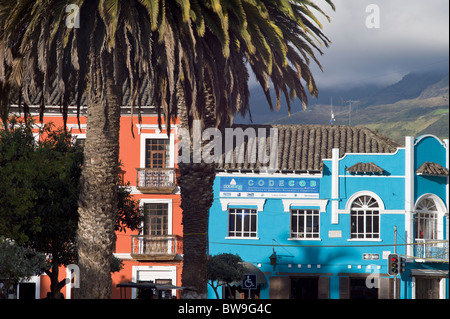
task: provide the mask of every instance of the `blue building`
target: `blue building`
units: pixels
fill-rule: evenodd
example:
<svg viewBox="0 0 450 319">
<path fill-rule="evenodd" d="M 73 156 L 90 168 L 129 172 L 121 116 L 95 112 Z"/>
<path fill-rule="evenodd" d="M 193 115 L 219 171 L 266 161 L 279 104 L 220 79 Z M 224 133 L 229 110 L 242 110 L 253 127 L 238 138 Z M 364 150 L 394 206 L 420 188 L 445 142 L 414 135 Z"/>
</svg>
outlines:
<svg viewBox="0 0 450 319">
<path fill-rule="evenodd" d="M 214 198 L 209 217 L 209 254 L 230 253 L 239 255 L 257 282 L 247 286 L 245 281 L 233 284 L 231 292 L 234 298 L 333 299 L 448 299 L 448 243 L 449 161 L 448 140 L 442 141 L 433 136 L 427 135 L 418 138 L 406 137 L 404 146 L 365 128 L 343 126 L 301 125 L 276 125 L 272 126 L 241 126 L 234 128 L 247 135 L 217 165 L 217 174 L 214 185 Z M 263 165 L 259 159 L 252 158 L 257 142 L 264 140 L 252 131 L 260 133 L 272 130 L 274 143 L 265 149 L 276 160 L 274 165 Z M 390 274 L 388 256 L 398 254 L 400 264 L 397 275 Z M 224 289 L 221 298 L 229 298 L 229 291 Z M 211 289 L 207 297 L 216 298 Z"/>
</svg>

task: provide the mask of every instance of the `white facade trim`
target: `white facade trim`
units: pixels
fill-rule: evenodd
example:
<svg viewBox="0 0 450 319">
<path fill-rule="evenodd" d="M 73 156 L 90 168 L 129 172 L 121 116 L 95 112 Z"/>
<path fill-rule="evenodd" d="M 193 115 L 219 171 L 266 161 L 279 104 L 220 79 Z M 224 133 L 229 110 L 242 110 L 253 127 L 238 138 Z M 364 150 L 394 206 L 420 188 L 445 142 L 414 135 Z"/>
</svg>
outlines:
<svg viewBox="0 0 450 319">
<path fill-rule="evenodd" d="M 435 138 L 441 145 L 445 147 L 445 141 L 447 140 L 442 140 L 436 136 L 431 134 L 426 134 L 419 136 L 415 141 L 414 146 L 420 143 L 421 140 L 425 138 L 430 137 Z"/>
<path fill-rule="evenodd" d="M 384 153 L 346 153 L 339 159 L 344 159 L 348 156 L 355 156 L 353 155 L 362 156 L 360 155 L 369 156 L 382 156 L 391 155 L 395 155 L 401 150 L 405 148 L 401 147 L 397 147 L 396 151 L 391 153 L 390 152 Z M 330 160 L 330 158 L 324 158 L 323 161 L 328 160 Z"/>
<path fill-rule="evenodd" d="M 320 207 L 319 212 L 326 212 L 326 206 L 328 202 L 328 200 L 324 199 L 303 199 L 305 200 L 297 199 L 282 199 L 284 210 L 284 212 L 290 212 L 291 206 L 309 206 Z"/>
<path fill-rule="evenodd" d="M 332 148 L 332 166 L 331 187 L 332 207 L 331 220 L 331 224 L 339 224 L 339 212 L 338 214 L 339 207 L 339 203 L 337 199 L 339 199 L 339 148 Z"/>
<path fill-rule="evenodd" d="M 266 199 L 254 199 L 248 200 L 250 199 L 229 198 L 221 198 L 220 201 L 222 209 L 222 211 L 227 211 L 229 205 L 233 205 L 240 206 L 240 205 L 245 206 L 257 206 L 257 211 L 260 212 L 264 210 L 264 205 L 266 201 Z"/>
<path fill-rule="evenodd" d="M 140 134 L 140 167 L 143 168 L 145 167 L 145 155 L 146 139 L 167 139 L 169 138 L 166 133 L 144 133 Z M 169 162 L 169 168 L 171 168 L 175 167 L 175 134 L 171 133 L 170 136 L 169 157 L 170 155 Z"/>
<path fill-rule="evenodd" d="M 363 190 L 364 191 L 359 191 L 353 194 L 347 201 L 345 209 L 346 212 L 350 212 L 351 210 L 351 206 L 354 200 L 359 197 L 362 196 L 370 196 L 376 199 L 379 205 L 379 208 L 380 214 L 385 212 L 385 207 L 384 203 L 379 195 L 371 191 L 367 191 Z"/>
<path fill-rule="evenodd" d="M 407 243 L 414 243 L 414 236 L 413 231 L 414 227 L 413 222 L 414 198 L 414 138 L 410 136 L 406 136 L 405 139 L 405 205 L 405 238 Z M 414 248 L 412 245 L 406 245 L 406 254 L 412 257 Z"/>
</svg>

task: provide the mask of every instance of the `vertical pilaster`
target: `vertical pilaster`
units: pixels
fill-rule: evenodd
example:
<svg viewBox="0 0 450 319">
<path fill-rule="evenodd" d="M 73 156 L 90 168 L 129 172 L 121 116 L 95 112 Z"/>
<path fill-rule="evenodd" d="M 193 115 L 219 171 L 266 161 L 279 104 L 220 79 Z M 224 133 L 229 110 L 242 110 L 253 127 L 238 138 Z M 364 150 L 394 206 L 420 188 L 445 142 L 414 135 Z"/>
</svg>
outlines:
<svg viewBox="0 0 450 319">
<path fill-rule="evenodd" d="M 339 203 L 338 198 L 339 200 L 339 149 L 337 148 L 333 148 L 332 151 L 332 172 L 331 176 L 332 180 L 331 186 L 332 208 L 332 219 L 331 223 L 334 224 L 338 224 L 339 222 L 339 217 L 338 213 Z"/>
<path fill-rule="evenodd" d="M 414 203 L 415 203 L 414 196 L 414 138 L 410 136 L 406 136 L 405 139 L 405 231 L 406 239 L 407 243 L 414 243 L 413 221 Z M 413 245 L 406 245 L 406 254 L 409 256 L 413 256 Z"/>
</svg>

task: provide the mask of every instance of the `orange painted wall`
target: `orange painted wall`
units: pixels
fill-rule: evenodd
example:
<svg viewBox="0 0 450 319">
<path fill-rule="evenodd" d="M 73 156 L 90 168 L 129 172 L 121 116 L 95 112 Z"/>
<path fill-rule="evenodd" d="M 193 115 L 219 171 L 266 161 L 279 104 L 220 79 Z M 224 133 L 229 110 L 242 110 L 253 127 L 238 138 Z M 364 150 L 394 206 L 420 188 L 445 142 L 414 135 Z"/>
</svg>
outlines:
<svg viewBox="0 0 450 319">
<path fill-rule="evenodd" d="M 122 168 L 125 171 L 124 178 L 125 183 L 130 181 L 130 186 L 136 186 L 136 177 L 137 173 L 136 168 L 140 167 L 141 140 L 137 124 L 139 124 L 137 116 L 133 116 L 133 122 L 130 115 L 122 115 L 120 122 L 120 159 L 123 165 Z M 150 266 L 176 266 L 177 279 L 175 285 L 181 286 L 182 261 L 166 262 L 141 262 L 134 260 L 124 260 L 124 267 L 120 272 L 112 274 L 113 286 L 112 298 L 125 298 L 125 290 L 127 299 L 131 298 L 131 288 L 122 289 L 122 296 L 120 289 L 115 286 L 122 282 L 127 282 L 132 280 L 132 267 L 141 265 Z M 182 211 L 180 207 L 181 198 L 180 194 L 141 194 L 138 192 L 134 192 L 133 197 L 139 199 L 163 198 L 172 200 L 172 234 L 181 236 L 183 235 L 182 222 Z M 126 232 L 117 232 L 116 248 L 115 253 L 122 254 L 129 254 L 131 251 L 131 235 L 138 235 L 136 231 L 127 230 Z M 156 115 L 142 115 L 142 122 L 141 133 L 144 134 L 158 133 Z M 80 122 L 83 127 L 80 132 L 77 120 L 75 116 L 69 116 L 67 124 L 72 134 L 85 134 L 85 130 L 86 118 L 80 118 Z M 44 118 L 44 123 L 53 122 L 56 128 L 63 126 L 63 118 L 59 115 L 46 115 Z M 45 298 L 47 293 L 50 289 L 50 279 L 45 275 L 41 277 L 41 290 L 40 294 L 41 298 Z M 66 271 L 61 268 L 60 273 L 61 280 L 65 277 Z M 176 128 L 172 125 L 172 133 L 176 134 Z M 61 291 L 66 296 L 66 290 L 64 287 Z M 163 123 L 163 130 L 159 133 L 166 133 Z M 171 155 L 175 156 L 175 168 L 176 166 L 176 153 Z M 175 134 L 175 143 L 177 143 L 177 137 Z M 133 138 L 132 131 L 135 133 Z"/>
</svg>

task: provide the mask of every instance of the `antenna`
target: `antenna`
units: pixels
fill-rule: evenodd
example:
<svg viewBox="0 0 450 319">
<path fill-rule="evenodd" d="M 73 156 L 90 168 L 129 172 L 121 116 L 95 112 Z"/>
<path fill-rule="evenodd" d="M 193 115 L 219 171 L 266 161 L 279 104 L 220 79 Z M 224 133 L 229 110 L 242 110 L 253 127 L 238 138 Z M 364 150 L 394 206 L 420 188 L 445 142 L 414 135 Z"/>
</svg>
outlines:
<svg viewBox="0 0 450 319">
<path fill-rule="evenodd" d="M 348 125 L 350 126 L 351 122 L 351 115 L 352 107 L 352 103 L 357 103 L 361 101 L 353 100 L 347 100 L 349 101 L 344 101 L 345 103 L 349 103 L 349 121 Z"/>
<path fill-rule="evenodd" d="M 330 120 L 330 126 L 332 126 L 334 121 L 335 121 L 335 119 L 333 111 L 332 96 L 331 97 L 331 105 Z"/>
</svg>

